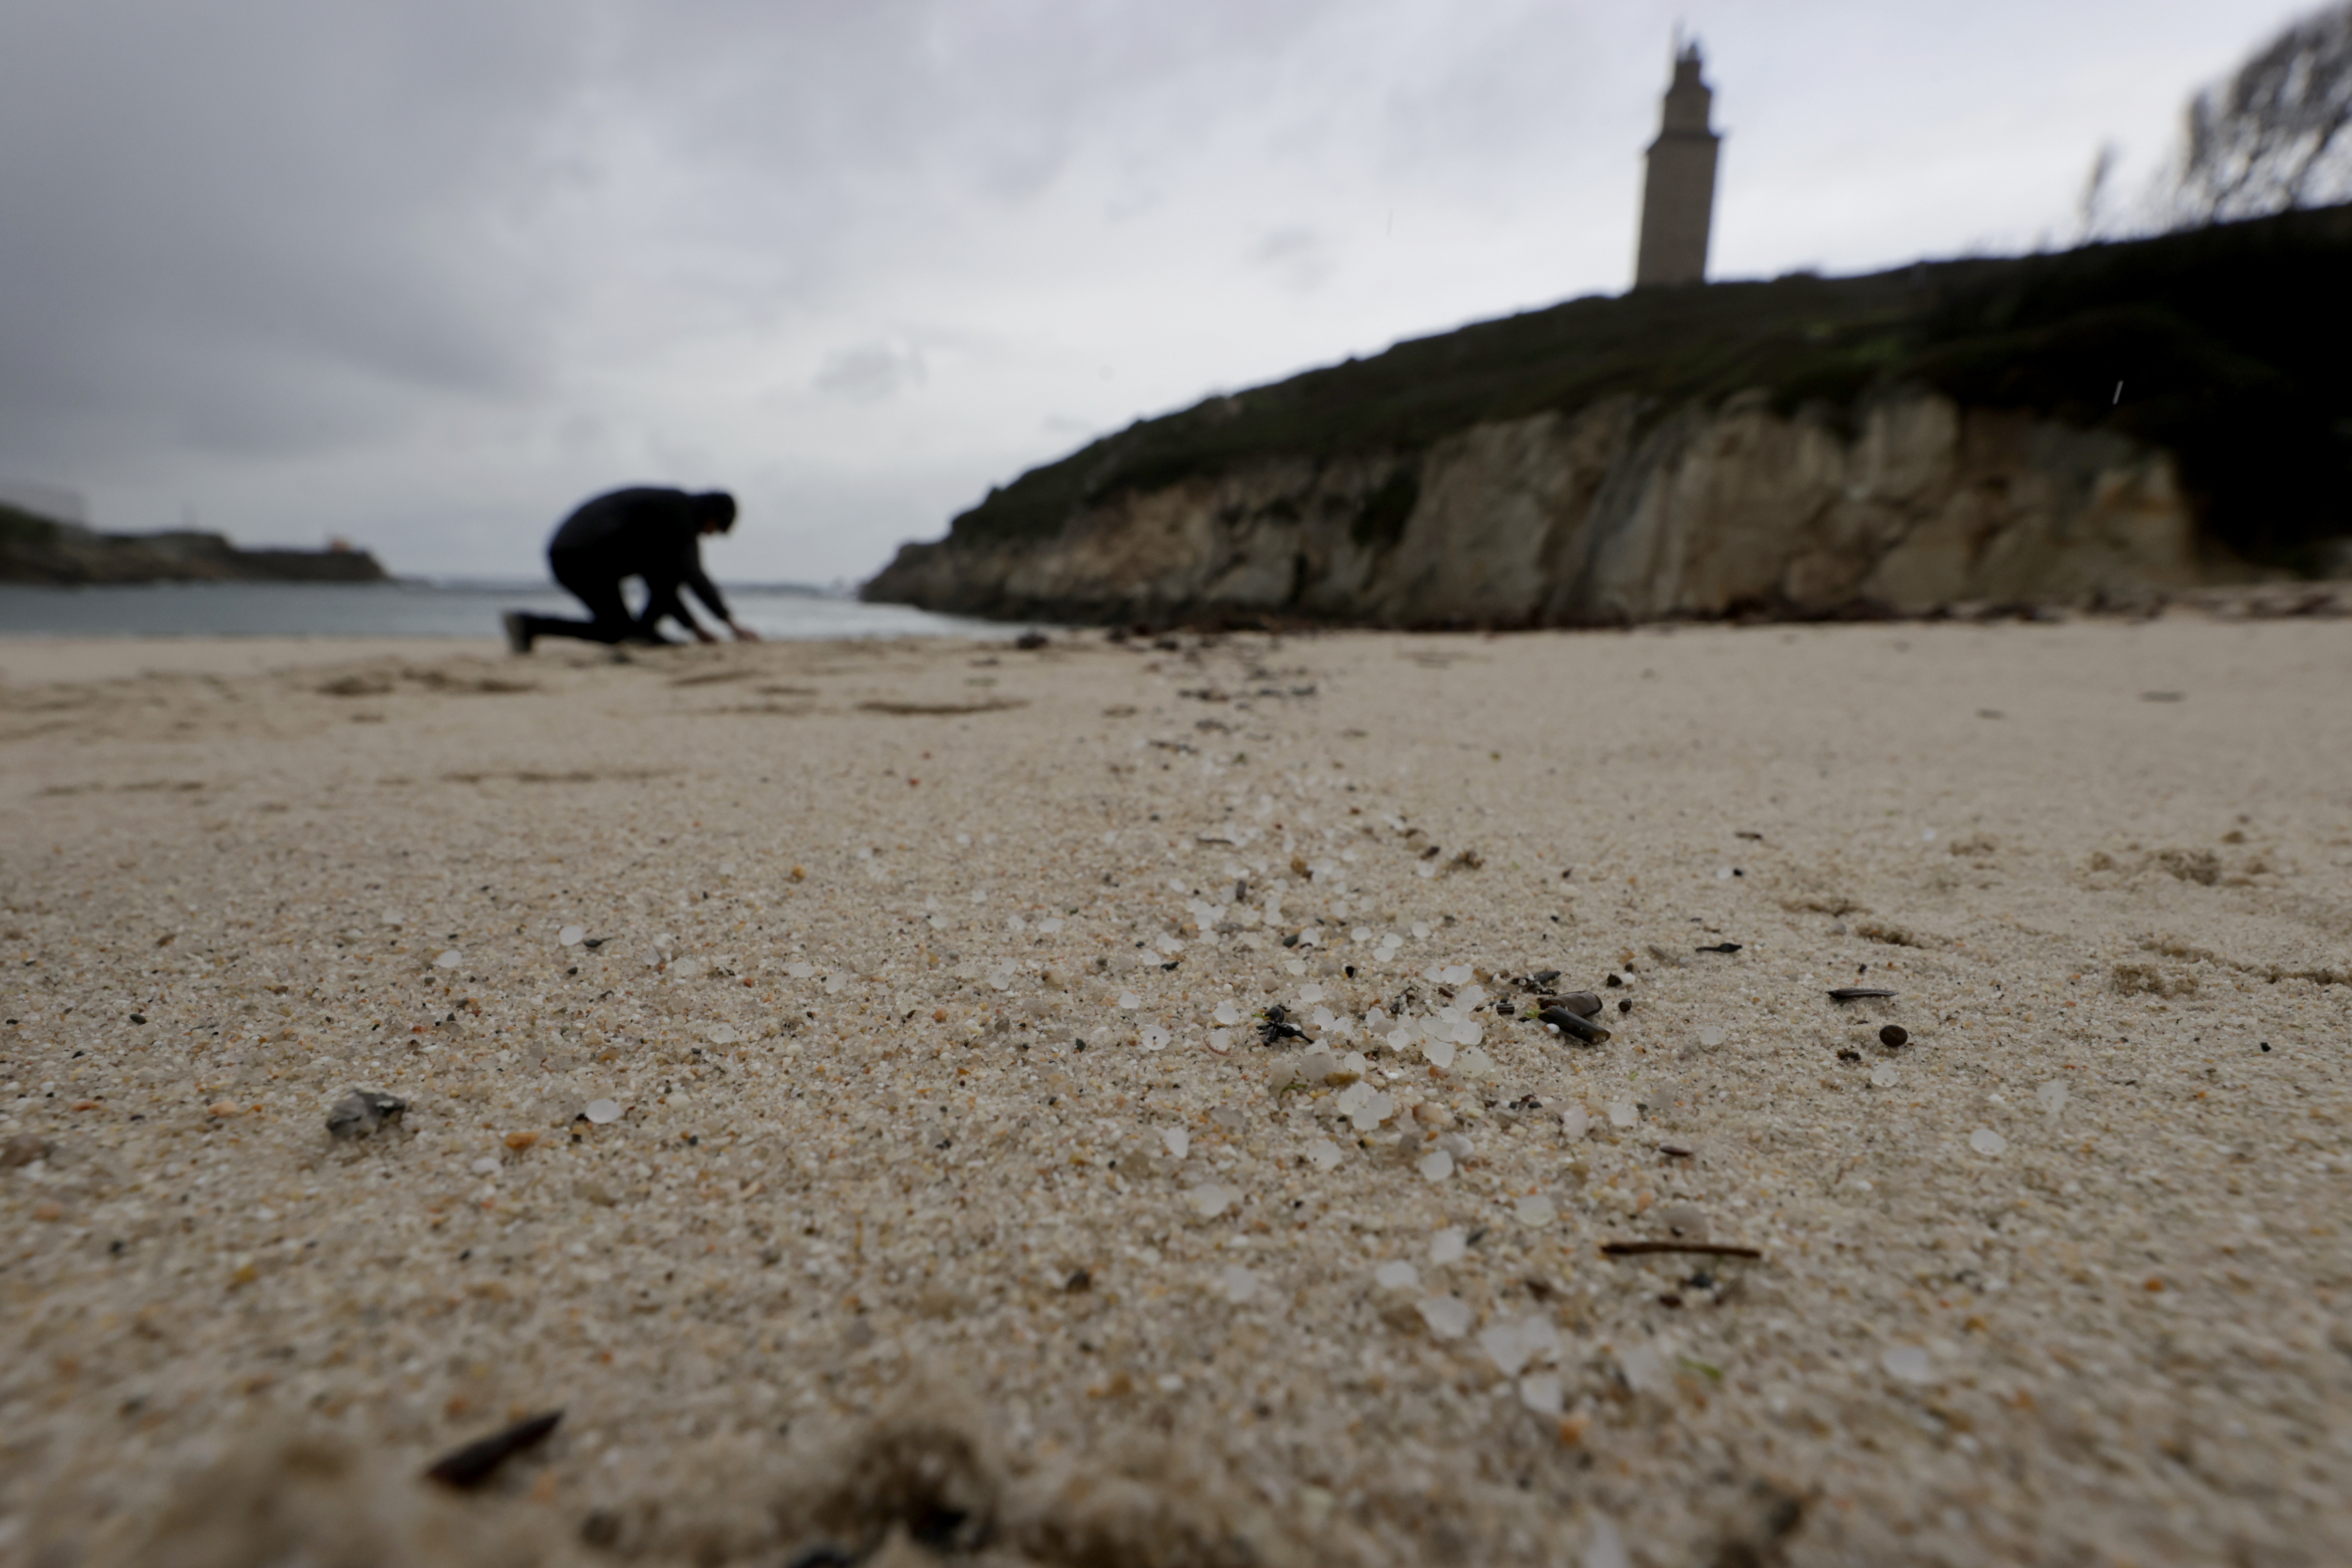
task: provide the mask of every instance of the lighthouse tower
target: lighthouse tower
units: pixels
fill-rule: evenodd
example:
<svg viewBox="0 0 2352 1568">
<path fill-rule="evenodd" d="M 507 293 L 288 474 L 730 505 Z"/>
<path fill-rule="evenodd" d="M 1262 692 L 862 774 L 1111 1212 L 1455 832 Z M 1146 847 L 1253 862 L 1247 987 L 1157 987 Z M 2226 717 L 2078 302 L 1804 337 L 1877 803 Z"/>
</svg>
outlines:
<svg viewBox="0 0 2352 1568">
<path fill-rule="evenodd" d="M 1661 132 L 1648 148 L 1634 284 L 1636 289 L 1704 282 L 1706 274 L 1719 140 L 1709 123 L 1712 92 L 1702 78 L 1701 54 L 1696 41 L 1676 50 L 1672 83 L 1664 96 Z"/>
</svg>

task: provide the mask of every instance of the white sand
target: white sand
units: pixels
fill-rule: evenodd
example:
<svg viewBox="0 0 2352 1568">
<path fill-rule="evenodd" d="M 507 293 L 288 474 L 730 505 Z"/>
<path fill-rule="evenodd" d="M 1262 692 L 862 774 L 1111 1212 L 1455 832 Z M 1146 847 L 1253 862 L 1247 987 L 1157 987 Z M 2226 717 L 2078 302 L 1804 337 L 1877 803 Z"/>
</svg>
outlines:
<svg viewBox="0 0 2352 1568">
<path fill-rule="evenodd" d="M 601 660 L 246 642 L 235 666 L 122 664 L 120 643 L 0 649 L 1 1142 L 32 1160 L 0 1171 L 0 1561 L 280 1562 L 763 1562 L 954 1509 L 995 1563 L 2331 1563 L 2352 1561 L 2352 1253 L 2345 1234 L 2352 895 L 2352 625 L 2164 621 L 1225 641 L 1210 647 L 766 645 Z M 1272 1090 L 1300 1049 L 1206 1046 L 1224 1003 L 1338 1014 L 1394 1117 L 1359 1132 L 1333 1083 Z M 1364 1037 L 1365 1010 L 1443 1006 L 1430 969 L 1475 967 L 1489 1078 Z M 557 1437 L 461 1507 L 406 1479 L 454 1444 L 559 1405 Z M 1587 1048 L 1490 1010 L 1517 975 L 1550 968 L 1607 998 L 1613 1040 Z M 354 1085 L 405 1098 L 400 1128 L 334 1144 L 325 1114 Z M 1601 1242 L 1675 1235 L 1763 1256 L 1606 1258 Z M 1877 982 L 1893 1001 L 1832 1004 L 1830 986 Z"/>
</svg>

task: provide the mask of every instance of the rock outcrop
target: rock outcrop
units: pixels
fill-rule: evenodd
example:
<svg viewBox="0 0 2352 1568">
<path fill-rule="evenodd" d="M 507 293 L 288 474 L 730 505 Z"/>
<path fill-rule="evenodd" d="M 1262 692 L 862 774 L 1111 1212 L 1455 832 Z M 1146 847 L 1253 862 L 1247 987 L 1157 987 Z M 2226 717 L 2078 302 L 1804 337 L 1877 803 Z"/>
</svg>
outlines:
<svg viewBox="0 0 2352 1568">
<path fill-rule="evenodd" d="M 218 533 L 184 530 L 148 535 L 103 534 L 74 522 L 45 518 L 0 503 L 0 581 L 62 586 L 163 582 L 235 581 L 351 584 L 382 582 L 388 576 L 371 552 L 345 547 L 324 550 L 241 549 Z"/>
<path fill-rule="evenodd" d="M 1583 299 L 1429 337 L 1129 426 L 992 491 L 935 543 L 910 545 L 864 589 L 866 597 L 982 616 L 1087 620 L 1315 620 L 1396 626 L 1606 624 L 1679 616 L 1915 614 L 1954 604 L 2120 601 L 2257 575 L 2310 578 L 2342 569 L 2352 536 L 2352 395 L 2329 333 L 2352 258 L 2352 205 L 2052 254 L 1926 264 L 1847 279 L 1805 276 Z"/>
<path fill-rule="evenodd" d="M 1609 398 L 1581 411 L 1480 424 L 1404 457 L 1262 459 L 1151 490 L 1129 489 L 1078 510 L 1057 534 L 987 542 L 907 545 L 866 595 L 963 614 L 1090 621 L 1304 619 L 1393 626 L 1592 624 L 1750 613 L 1806 616 L 1927 611 L 1964 601 L 2126 601 L 2196 585 L 2212 575 L 2168 454 L 2019 414 L 1963 408 L 1931 392 L 1871 401 L 1848 430 L 1816 416 L 1778 415 L 1763 395 L 1733 397 L 1717 411 L 1686 410 L 1644 429 L 1633 398 Z"/>
</svg>

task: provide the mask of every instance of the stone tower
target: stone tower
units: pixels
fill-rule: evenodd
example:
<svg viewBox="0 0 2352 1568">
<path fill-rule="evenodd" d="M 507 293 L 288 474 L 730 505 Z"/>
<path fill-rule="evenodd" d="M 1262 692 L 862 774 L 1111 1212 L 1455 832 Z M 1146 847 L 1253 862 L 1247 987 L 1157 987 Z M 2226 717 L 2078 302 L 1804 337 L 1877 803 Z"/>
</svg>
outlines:
<svg viewBox="0 0 2352 1568">
<path fill-rule="evenodd" d="M 1634 285 L 1641 288 L 1704 282 L 1706 274 L 1719 139 L 1709 124 L 1712 92 L 1702 78 L 1700 51 L 1695 41 L 1676 50 L 1672 84 L 1664 96 L 1661 133 L 1648 148 Z"/>
</svg>

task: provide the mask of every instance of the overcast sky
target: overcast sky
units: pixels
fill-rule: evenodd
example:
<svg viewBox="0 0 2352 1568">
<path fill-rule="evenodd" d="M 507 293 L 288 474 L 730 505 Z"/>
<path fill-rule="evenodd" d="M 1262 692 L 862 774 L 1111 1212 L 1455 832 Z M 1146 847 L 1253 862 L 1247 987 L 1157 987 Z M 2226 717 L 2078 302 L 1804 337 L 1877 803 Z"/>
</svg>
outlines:
<svg viewBox="0 0 2352 1568">
<path fill-rule="evenodd" d="M 723 579 L 859 578 L 1010 477 L 1136 417 L 1464 322 L 1626 286 L 1640 174 L 1677 19 L 1703 39 L 1723 146 L 1714 275 L 1843 271 L 2067 238 L 2083 175 L 2103 139 L 2121 142 L 2134 181 L 2163 153 L 2184 100 L 2303 7 L 2264 0 L 1977 0 L 1964 6 L 1803 0 L 0 0 L 0 477 L 76 488 L 102 528 L 143 531 L 194 518 L 247 543 L 358 539 L 404 574 L 535 574 L 552 522 L 586 494 L 633 480 L 735 489 L 744 522 L 708 557 Z"/>
</svg>

